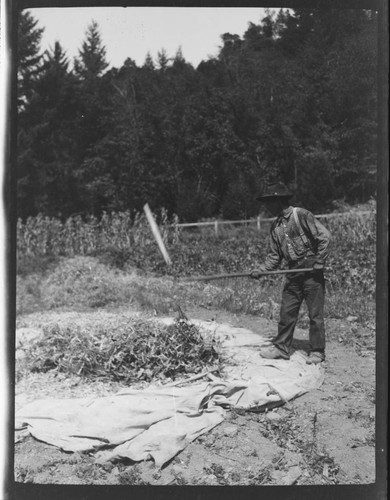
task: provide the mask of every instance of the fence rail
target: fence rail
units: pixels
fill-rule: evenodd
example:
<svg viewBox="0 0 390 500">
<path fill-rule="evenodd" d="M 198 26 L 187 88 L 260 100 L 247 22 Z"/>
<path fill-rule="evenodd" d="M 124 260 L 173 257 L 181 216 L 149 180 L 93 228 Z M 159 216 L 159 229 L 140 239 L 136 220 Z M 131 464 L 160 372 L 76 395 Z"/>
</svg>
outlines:
<svg viewBox="0 0 390 500">
<path fill-rule="evenodd" d="M 241 220 L 218 220 L 202 222 L 188 223 L 181 223 L 175 224 L 175 227 L 185 228 L 196 227 L 200 227 L 213 226 L 217 237 L 219 233 L 219 227 L 223 225 L 238 225 L 243 224 L 247 225 L 251 224 L 256 223 L 258 231 L 260 231 L 262 222 L 272 222 L 275 218 L 263 218 L 259 216 L 256 218 Z M 372 211 L 352 211 L 348 212 L 345 212 L 315 215 L 316 218 L 320 219 L 324 219 L 337 217 L 350 216 L 361 216 L 370 215 L 376 212 Z"/>
</svg>

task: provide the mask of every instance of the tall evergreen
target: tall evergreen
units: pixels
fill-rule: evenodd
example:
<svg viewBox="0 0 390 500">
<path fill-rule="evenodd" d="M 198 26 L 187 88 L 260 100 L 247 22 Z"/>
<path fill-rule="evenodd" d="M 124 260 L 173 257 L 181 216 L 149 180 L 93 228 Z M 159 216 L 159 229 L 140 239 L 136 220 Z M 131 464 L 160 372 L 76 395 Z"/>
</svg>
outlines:
<svg viewBox="0 0 390 500">
<path fill-rule="evenodd" d="M 143 66 L 143 68 L 146 68 L 150 70 L 154 70 L 155 69 L 155 65 L 152 57 L 150 53 L 151 52 L 147 52 Z"/>
<path fill-rule="evenodd" d="M 93 20 L 87 29 L 85 36 L 86 37 L 82 44 L 82 47 L 79 51 L 79 57 L 74 60 L 75 73 L 83 78 L 94 78 L 102 75 L 103 71 L 108 67 L 108 63 L 106 59 L 106 49 L 102 42 L 100 31 L 97 22 Z"/>
<path fill-rule="evenodd" d="M 29 11 L 23 11 L 19 13 L 18 32 L 17 57 L 18 102 L 18 107 L 20 111 L 32 96 L 34 84 L 38 77 L 41 69 L 42 54 L 40 44 L 44 28 L 39 28 L 37 19 L 36 21 Z"/>
<path fill-rule="evenodd" d="M 73 176 L 75 168 L 77 137 L 75 133 L 74 124 L 77 117 L 78 107 L 75 78 L 68 70 L 69 62 L 59 42 L 55 42 L 54 48 L 45 53 L 40 76 L 35 85 L 35 91 L 24 113 L 20 118 L 18 171 L 20 176 L 18 182 L 20 209 L 20 215 L 23 217 L 41 212 L 50 215 L 68 215 L 73 212 L 77 199 L 77 189 L 75 180 Z"/>
<path fill-rule="evenodd" d="M 167 67 L 169 62 L 169 58 L 167 52 L 165 48 L 162 48 L 157 54 L 157 61 L 158 67 L 160 71 L 165 71 Z"/>
<path fill-rule="evenodd" d="M 100 208 L 100 204 L 91 203 L 91 196 L 89 186 L 84 179 L 89 175 L 90 165 L 90 159 L 94 157 L 94 147 L 106 133 L 104 127 L 106 108 L 106 103 L 110 96 L 112 89 L 104 72 L 109 64 L 106 59 L 106 49 L 102 40 L 99 27 L 96 21 L 92 21 L 88 26 L 85 33 L 85 38 L 79 51 L 79 57 L 74 60 L 74 72 L 78 79 L 79 110 L 74 125 L 77 136 L 76 170 L 75 175 L 79 181 L 81 200 L 78 210 L 82 212 L 97 212 Z"/>
</svg>

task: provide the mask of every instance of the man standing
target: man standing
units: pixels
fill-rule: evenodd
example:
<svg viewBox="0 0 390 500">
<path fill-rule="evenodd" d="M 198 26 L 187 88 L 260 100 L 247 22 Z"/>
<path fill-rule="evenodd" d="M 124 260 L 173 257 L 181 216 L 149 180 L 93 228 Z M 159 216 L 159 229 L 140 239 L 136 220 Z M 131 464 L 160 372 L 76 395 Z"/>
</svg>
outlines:
<svg viewBox="0 0 390 500">
<path fill-rule="evenodd" d="M 261 350 L 261 356 L 268 359 L 289 359 L 289 352 L 301 304 L 304 299 L 307 305 L 310 322 L 309 332 L 310 350 L 307 363 L 312 364 L 322 363 L 325 359 L 324 298 L 325 294 L 324 275 L 324 265 L 327 258 L 330 234 L 326 228 L 316 220 L 313 214 L 307 210 L 290 206 L 289 201 L 293 195 L 282 182 L 268 186 L 268 190 L 256 199 L 263 202 L 270 213 L 276 218 L 271 227 L 269 251 L 265 261 L 258 269 L 252 272 L 251 277 L 255 279 L 260 278 L 261 272 L 276 270 L 284 259 L 290 269 L 310 268 L 314 270 L 287 274 L 282 296 L 278 334 L 272 341 L 272 346 Z"/>
</svg>

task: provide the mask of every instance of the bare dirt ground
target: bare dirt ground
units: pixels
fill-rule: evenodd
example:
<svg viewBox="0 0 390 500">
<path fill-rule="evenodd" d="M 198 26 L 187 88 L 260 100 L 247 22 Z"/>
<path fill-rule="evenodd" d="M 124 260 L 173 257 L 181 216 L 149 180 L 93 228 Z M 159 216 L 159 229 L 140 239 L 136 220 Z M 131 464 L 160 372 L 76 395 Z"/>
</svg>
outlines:
<svg viewBox="0 0 390 500">
<path fill-rule="evenodd" d="M 160 470 L 151 461 L 136 463 L 114 463 L 98 464 L 88 454 L 66 453 L 29 436 L 21 439 L 15 446 L 15 480 L 22 483 L 127 485 L 132 484 L 167 485 L 294 485 L 369 484 L 375 482 L 375 333 L 369 329 L 364 329 L 351 320 L 327 320 L 327 352 L 325 381 L 321 387 L 271 411 L 259 413 L 228 411 L 225 421 L 208 433 L 197 439 Z M 15 407 L 19 408 L 33 399 L 51 397 L 74 397 L 112 394 L 121 388 L 120 384 L 97 382 L 90 383 L 77 377 L 55 376 L 49 372 L 45 374 L 33 374 L 18 381 L 16 385 Z M 188 317 L 227 323 L 272 335 L 276 332 L 276 322 L 249 316 L 241 316 L 204 309 L 186 310 Z M 48 312 L 19 318 L 19 326 L 28 327 L 33 335 L 34 327 L 53 317 Z M 307 329 L 297 329 L 295 345 L 303 349 L 307 340 Z M 73 313 L 56 313 L 63 317 Z"/>
</svg>

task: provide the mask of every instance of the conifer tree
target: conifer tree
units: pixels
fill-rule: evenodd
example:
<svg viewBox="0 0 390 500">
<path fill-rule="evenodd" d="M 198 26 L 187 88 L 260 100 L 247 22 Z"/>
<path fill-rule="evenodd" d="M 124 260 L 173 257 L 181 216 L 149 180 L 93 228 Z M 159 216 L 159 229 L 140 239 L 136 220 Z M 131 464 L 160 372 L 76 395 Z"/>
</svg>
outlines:
<svg viewBox="0 0 390 500">
<path fill-rule="evenodd" d="M 182 48 L 180 45 L 175 55 L 174 62 L 177 63 L 185 63 L 185 59 L 183 55 Z"/>
<path fill-rule="evenodd" d="M 155 68 L 154 62 L 152 57 L 149 51 L 148 51 L 146 55 L 145 60 L 143 65 L 143 69 L 144 68 L 151 70 L 154 70 Z"/>
<path fill-rule="evenodd" d="M 18 94 L 18 108 L 21 109 L 30 100 L 33 90 L 33 86 L 39 75 L 41 68 L 42 57 L 40 43 L 44 29 L 37 27 L 38 21 L 27 11 L 21 11 L 18 24 L 17 66 Z"/>
<path fill-rule="evenodd" d="M 169 58 L 165 49 L 163 48 L 159 51 L 158 52 L 157 57 L 157 61 L 159 69 L 162 71 L 163 71 L 167 68 L 169 60 Z"/>
<path fill-rule="evenodd" d="M 75 73 L 84 78 L 92 78 L 101 76 L 104 70 L 108 67 L 108 63 L 106 60 L 106 48 L 103 46 L 99 29 L 97 22 L 93 20 L 86 30 L 86 37 L 79 52 L 79 57 L 75 59 L 74 63 Z"/>
<path fill-rule="evenodd" d="M 27 105 L 19 120 L 18 147 L 18 187 L 19 215 L 23 217 L 41 212 L 47 215 L 67 215 L 73 212 L 77 201 L 76 191 L 77 187 L 73 174 L 76 163 L 77 136 L 74 125 L 79 107 L 75 76 L 68 71 L 69 62 L 63 49 L 57 40 L 54 47 L 45 52 L 41 73 L 34 87 L 34 93 Z"/>
</svg>

